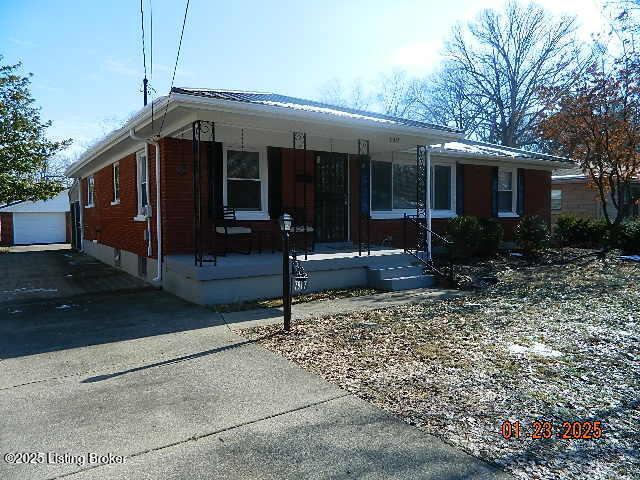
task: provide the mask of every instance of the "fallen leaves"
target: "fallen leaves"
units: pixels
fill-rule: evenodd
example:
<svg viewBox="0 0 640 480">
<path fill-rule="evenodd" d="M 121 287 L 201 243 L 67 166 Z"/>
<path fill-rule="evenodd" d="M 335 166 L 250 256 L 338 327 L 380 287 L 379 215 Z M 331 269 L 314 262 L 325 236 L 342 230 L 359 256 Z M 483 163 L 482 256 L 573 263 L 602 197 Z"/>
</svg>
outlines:
<svg viewBox="0 0 640 480">
<path fill-rule="evenodd" d="M 434 434 L 474 455 L 491 460 L 522 479 L 553 478 L 631 479 L 640 477 L 640 442 L 637 430 L 640 418 L 640 266 L 618 260 L 612 255 L 603 260 L 553 264 L 559 255 L 550 253 L 534 264 L 518 257 L 504 257 L 463 267 L 463 273 L 473 277 L 496 275 L 498 282 L 469 297 L 404 305 L 400 307 L 315 318 L 295 323 L 290 335 L 277 335 L 261 340 L 261 344 L 427 432 Z M 535 420 L 545 420 L 559 426 L 564 421 L 602 420 L 605 435 L 599 440 L 562 440 L 504 439 L 498 430 L 506 419 L 528 426 Z M 268 326 L 244 332 L 255 338 L 278 331 L 279 326 Z"/>
</svg>

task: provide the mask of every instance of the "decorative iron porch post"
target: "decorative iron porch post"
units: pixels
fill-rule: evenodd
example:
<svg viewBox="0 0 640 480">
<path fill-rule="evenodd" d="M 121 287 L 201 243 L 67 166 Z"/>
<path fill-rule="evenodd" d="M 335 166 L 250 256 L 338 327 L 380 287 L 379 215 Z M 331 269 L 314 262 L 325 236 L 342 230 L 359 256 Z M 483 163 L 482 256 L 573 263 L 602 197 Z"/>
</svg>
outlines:
<svg viewBox="0 0 640 480">
<path fill-rule="evenodd" d="M 427 223 L 427 214 L 430 222 L 430 214 L 428 189 L 429 173 L 428 166 L 429 160 L 426 145 L 416 145 L 416 187 L 417 191 L 416 206 L 416 221 L 420 223 L 424 222 L 424 225 L 428 227 Z M 418 227 L 416 232 L 418 249 L 421 253 L 422 258 L 426 257 L 430 261 L 430 239 L 425 229 Z"/>
<path fill-rule="evenodd" d="M 362 238 L 363 234 L 362 221 L 366 220 L 367 240 L 367 254 L 370 255 L 370 193 L 371 189 L 370 182 L 370 149 L 369 140 L 363 139 L 358 139 L 359 173 L 359 202 L 360 204 L 358 222 L 358 236 L 359 256 L 362 256 Z"/>
</svg>

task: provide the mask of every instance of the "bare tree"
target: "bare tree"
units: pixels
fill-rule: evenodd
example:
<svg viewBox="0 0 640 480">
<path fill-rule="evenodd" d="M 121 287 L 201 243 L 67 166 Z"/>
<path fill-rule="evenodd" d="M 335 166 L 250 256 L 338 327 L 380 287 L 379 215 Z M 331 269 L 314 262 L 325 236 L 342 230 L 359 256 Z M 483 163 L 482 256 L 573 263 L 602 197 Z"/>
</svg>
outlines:
<svg viewBox="0 0 640 480">
<path fill-rule="evenodd" d="M 455 27 L 445 49 L 448 62 L 444 78 L 440 79 L 434 94 L 443 96 L 442 87 L 446 93 L 442 99 L 425 101 L 429 116 L 435 118 L 448 110 L 446 119 L 467 127 L 470 123 L 459 118 L 461 107 L 469 110 L 476 118 L 472 124 L 475 134 L 479 139 L 516 147 L 536 145 L 536 128 L 544 108 L 540 98 L 540 87 L 570 87 L 572 80 L 571 72 L 579 72 L 587 65 L 575 35 L 576 18 L 566 16 L 555 18 L 539 6 L 532 4 L 525 6 L 510 0 L 502 12 L 485 10 L 465 27 L 459 25 Z"/>
<path fill-rule="evenodd" d="M 320 90 L 320 94 L 319 98 L 321 102 L 333 105 L 358 109 L 363 110 L 368 108 L 372 101 L 371 96 L 367 92 L 363 84 L 362 80 L 358 79 L 352 85 L 346 89 L 339 79 L 334 78 L 325 84 Z"/>
<path fill-rule="evenodd" d="M 437 71 L 433 73 L 423 80 L 415 81 L 410 95 L 416 100 L 413 111 L 417 119 L 452 127 L 462 130 L 469 136 L 474 136 L 480 124 L 479 119 L 482 113 L 470 98 L 469 80 L 467 79 L 464 71 L 460 71 L 449 62 L 444 62 Z"/>
<path fill-rule="evenodd" d="M 377 109 L 385 114 L 397 117 L 414 118 L 416 115 L 416 108 L 415 85 L 414 80 L 410 79 L 404 71 L 399 70 L 395 70 L 388 74 L 382 74 L 379 78 L 374 87 L 375 91 L 377 92 L 375 96 Z"/>
</svg>

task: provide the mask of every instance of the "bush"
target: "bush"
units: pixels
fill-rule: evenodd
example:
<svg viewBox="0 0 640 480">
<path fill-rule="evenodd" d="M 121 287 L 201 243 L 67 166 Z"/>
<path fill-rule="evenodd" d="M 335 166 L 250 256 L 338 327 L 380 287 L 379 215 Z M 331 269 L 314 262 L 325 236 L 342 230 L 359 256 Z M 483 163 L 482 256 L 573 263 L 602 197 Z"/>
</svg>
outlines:
<svg viewBox="0 0 640 480">
<path fill-rule="evenodd" d="M 472 216 L 460 216 L 450 219 L 447 225 L 447 234 L 450 240 L 454 243 L 453 250 L 454 257 L 459 258 L 468 258 L 476 254 L 479 246 L 480 230 L 480 225 L 478 219 Z"/>
<path fill-rule="evenodd" d="M 504 234 L 504 230 L 500 222 L 494 219 L 480 219 L 479 221 L 480 233 L 478 241 L 478 255 L 486 257 L 495 256 L 497 253 L 502 242 Z"/>
<path fill-rule="evenodd" d="M 558 219 L 554 231 L 554 241 L 560 246 L 568 246 L 588 248 L 600 247 L 607 243 L 608 235 L 608 226 L 605 220 L 601 220 L 585 218 L 569 215 L 561 215 Z"/>
<path fill-rule="evenodd" d="M 634 219 L 636 220 L 628 221 L 621 225 L 620 232 L 618 238 L 618 247 L 626 253 L 633 254 L 640 254 L 640 219 Z"/>
<path fill-rule="evenodd" d="M 538 216 L 525 216 L 519 221 L 514 230 L 514 236 L 517 243 L 525 255 L 530 256 L 534 255 L 548 244 L 549 238 L 549 231 L 547 223 L 543 219 Z"/>
</svg>

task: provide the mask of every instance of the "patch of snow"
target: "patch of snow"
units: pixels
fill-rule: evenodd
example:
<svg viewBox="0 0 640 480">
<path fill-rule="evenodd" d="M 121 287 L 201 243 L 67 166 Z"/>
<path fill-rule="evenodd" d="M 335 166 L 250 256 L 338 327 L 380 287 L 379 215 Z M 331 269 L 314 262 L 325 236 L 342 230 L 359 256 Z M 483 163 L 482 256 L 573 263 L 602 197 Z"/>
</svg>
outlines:
<svg viewBox="0 0 640 480">
<path fill-rule="evenodd" d="M 509 345 L 508 350 L 513 354 L 526 354 L 528 353 L 540 356 L 547 357 L 557 358 L 562 356 L 562 352 L 554 350 L 547 346 L 543 344 L 535 342 L 532 347 L 528 347 L 517 344 L 513 344 Z"/>
<path fill-rule="evenodd" d="M 640 262 L 640 255 L 622 255 L 624 256 L 620 256 L 620 259 L 625 261 Z"/>
<path fill-rule="evenodd" d="M 518 257 L 522 257 L 523 255 L 522 253 L 516 252 L 512 252 L 511 251 L 510 256 Z"/>
<path fill-rule="evenodd" d="M 63 304 L 56 307 L 55 308 L 60 310 L 67 309 L 75 307 L 79 306 L 78 305 L 72 304 L 71 305 L 67 304 Z"/>
<path fill-rule="evenodd" d="M 22 287 L 24 288 L 19 288 L 12 290 L 0 291 L 0 294 L 15 294 L 13 295 L 30 293 L 49 292 L 55 292 L 59 291 L 56 289 L 34 288 L 28 289 L 30 288 Z"/>
<path fill-rule="evenodd" d="M 11 310 L 10 309 L 9 314 L 15 314 L 23 312 L 21 311 L 23 310 L 16 309 L 15 310 Z"/>
</svg>

